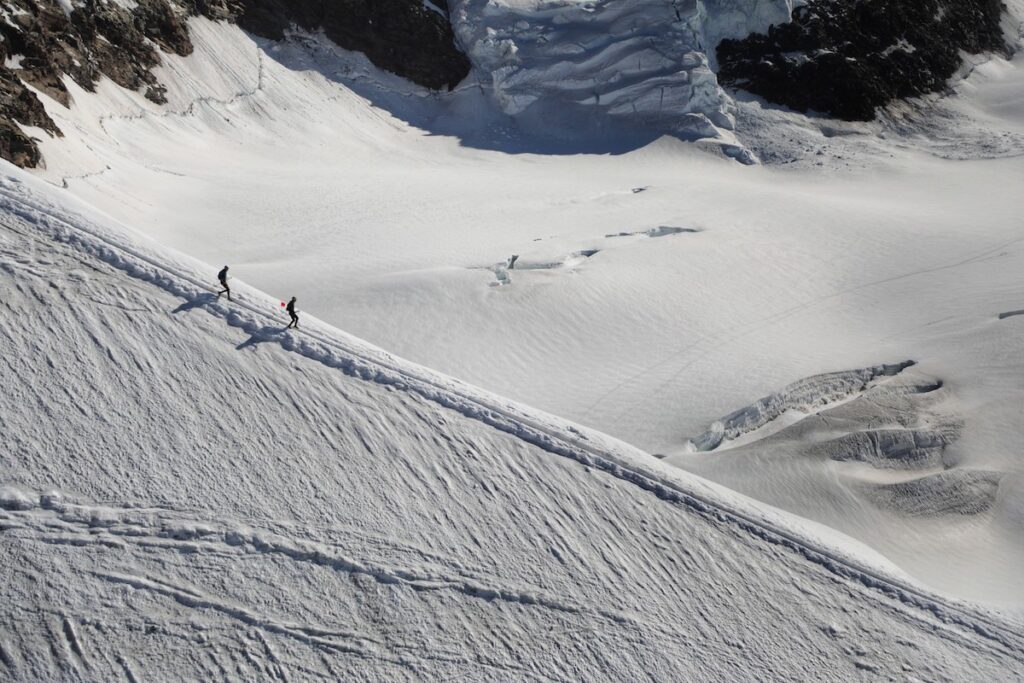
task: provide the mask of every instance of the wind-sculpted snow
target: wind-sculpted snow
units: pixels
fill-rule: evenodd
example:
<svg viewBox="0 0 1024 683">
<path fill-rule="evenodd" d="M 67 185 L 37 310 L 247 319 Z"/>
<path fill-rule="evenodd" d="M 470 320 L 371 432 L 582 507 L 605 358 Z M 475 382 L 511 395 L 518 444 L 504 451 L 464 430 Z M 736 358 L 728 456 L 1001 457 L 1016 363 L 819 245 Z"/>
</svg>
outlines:
<svg viewBox="0 0 1024 683">
<path fill-rule="evenodd" d="M 897 483 L 864 487 L 865 493 L 877 506 L 889 509 L 899 514 L 920 517 L 933 517 L 947 515 L 977 515 L 989 511 L 995 504 L 1000 482 L 1004 477 L 1003 473 L 957 469 Z"/>
<path fill-rule="evenodd" d="M 647 129 L 688 138 L 733 138 L 725 132 L 734 129 L 733 102 L 719 86 L 707 57 L 719 40 L 727 36 L 740 37 L 788 17 L 794 0 L 773 0 L 767 3 L 730 0 L 693 1 L 641 0 L 626 2 L 610 0 L 582 3 L 572 0 L 545 2 L 522 0 L 454 0 L 452 18 L 457 37 L 476 68 L 493 89 L 494 97 L 507 114 L 518 115 L 532 108 L 546 125 L 575 124 L 598 115 L 614 121 L 617 127 Z M 749 162 L 754 159 L 736 144 L 726 144 L 726 152 Z"/>
<path fill-rule="evenodd" d="M 278 301 L 235 281 L 235 303 L 218 302 L 194 263 L 54 204 L 39 181 L 0 183 L 0 339 L 5 347 L 0 404 L 7 444 L 0 460 L 0 669 L 11 680 L 321 679 L 344 680 L 623 680 L 852 678 L 864 671 L 891 677 L 1006 679 L 1024 674 L 1024 641 L 1018 627 L 975 607 L 937 598 L 843 539 L 824 540 L 815 529 L 671 468 L 621 443 L 397 359 L 304 315 L 302 332 L 284 332 Z"/>
<path fill-rule="evenodd" d="M 942 453 L 949 442 L 943 434 L 927 429 L 878 429 L 852 433 L 814 445 L 811 452 L 824 455 L 838 461 L 855 461 L 864 462 L 878 468 L 896 468 L 920 469 L 942 466 Z"/>
</svg>

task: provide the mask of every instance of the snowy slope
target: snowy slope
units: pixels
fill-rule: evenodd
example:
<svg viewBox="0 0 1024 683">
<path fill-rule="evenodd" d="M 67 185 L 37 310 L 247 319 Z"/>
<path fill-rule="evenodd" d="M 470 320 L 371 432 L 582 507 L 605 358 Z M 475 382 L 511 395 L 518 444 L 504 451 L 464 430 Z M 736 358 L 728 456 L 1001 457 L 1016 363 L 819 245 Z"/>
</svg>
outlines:
<svg viewBox="0 0 1024 683">
<path fill-rule="evenodd" d="M 951 593 L 1020 608 L 1022 596 L 1015 587 L 1024 557 L 1020 543 L 1023 479 L 1011 448 L 981 444 L 1013 434 L 1004 421 L 1012 422 L 1019 411 L 1020 376 L 1010 375 L 1002 384 L 986 381 L 982 397 L 904 363 L 808 377 L 722 418 L 690 443 L 692 451 L 669 456 L 670 462 L 787 509 L 799 512 L 864 540 L 916 576 Z M 982 400 L 984 416 L 964 420 L 965 401 Z M 1017 334 L 1013 328 L 1004 331 L 1000 346 Z M 979 355 L 994 350 L 978 342 Z"/>
<path fill-rule="evenodd" d="M 0 666 L 10 680 L 305 679 L 416 680 L 794 679 L 913 678 L 936 680 L 1007 680 L 1024 675 L 1024 641 L 1019 624 L 931 595 L 852 542 L 763 507 L 666 466 L 618 442 L 411 365 L 305 316 L 302 333 L 284 333 L 277 300 L 237 283 L 240 303 L 218 302 L 205 284 L 212 269 L 131 234 L 100 214 L 12 168 L 0 182 L 0 291 L 4 358 L 0 409 L 5 433 L 0 494 Z"/>
<path fill-rule="evenodd" d="M 104 81 L 95 96 L 76 90 L 73 108 L 49 107 L 67 137 L 44 140 L 44 178 L 155 240 L 213 264 L 231 263 L 233 275 L 266 291 L 298 296 L 301 308 L 404 357 L 609 434 L 790 511 L 837 527 L 874 547 L 902 568 L 946 593 L 1021 609 L 1016 569 L 1024 553 L 1020 523 L 1024 387 L 1020 315 L 999 320 L 998 314 L 1021 309 L 1022 240 L 1024 123 L 1021 58 L 981 63 L 950 97 L 915 104 L 872 124 L 839 124 L 743 101 L 736 108 L 743 140 L 764 159 L 793 163 L 749 169 L 670 139 L 606 150 L 584 144 L 557 149 L 494 108 L 489 93 L 470 86 L 445 98 L 430 95 L 311 35 L 278 45 L 254 40 L 234 27 L 193 20 L 194 55 L 161 66 L 170 102 L 164 109 Z M 917 373 L 943 384 L 938 422 L 958 424 L 957 438 L 942 443 L 940 468 L 957 469 L 969 488 L 913 485 L 934 515 L 905 514 L 923 507 L 890 503 L 891 494 L 860 490 L 880 473 L 826 457 L 794 459 L 789 436 L 819 434 L 806 426 L 726 458 L 690 453 L 687 442 L 722 416 L 807 377 L 911 359 Z M 931 430 L 932 411 L 911 407 L 825 437 L 882 429 Z M 966 517 L 941 504 L 949 492 L 970 502 Z M 906 468 L 895 485 L 940 472 Z M 833 408 L 819 395 L 804 417 Z"/>
</svg>

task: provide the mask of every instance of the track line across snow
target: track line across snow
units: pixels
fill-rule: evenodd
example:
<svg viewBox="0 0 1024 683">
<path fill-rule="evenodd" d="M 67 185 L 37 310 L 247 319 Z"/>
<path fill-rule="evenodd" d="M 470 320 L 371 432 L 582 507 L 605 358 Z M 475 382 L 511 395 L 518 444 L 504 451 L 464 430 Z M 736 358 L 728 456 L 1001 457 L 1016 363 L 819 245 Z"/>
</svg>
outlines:
<svg viewBox="0 0 1024 683">
<path fill-rule="evenodd" d="M 1024 663 L 1024 637 L 1009 624 L 968 604 L 944 599 L 881 569 L 871 567 L 801 530 L 787 527 L 785 515 L 757 507 L 710 484 L 671 469 L 638 450 L 598 433 L 572 426 L 565 421 L 501 398 L 398 358 L 305 316 L 303 330 L 297 335 L 280 330 L 281 321 L 267 312 L 276 308 L 276 300 L 257 291 L 240 288 L 246 300 L 229 305 L 215 301 L 197 303 L 209 313 L 250 334 L 252 343 L 278 342 L 283 348 L 353 376 L 415 394 L 559 456 L 568 458 L 632 484 L 668 502 L 680 505 L 712 520 L 731 525 L 763 541 L 786 548 L 842 578 L 860 584 L 902 604 L 986 640 L 991 646 Z M 17 215 L 38 229 L 41 237 L 67 244 L 137 278 L 191 302 L 210 291 L 196 264 L 190 269 L 182 256 L 168 257 L 155 250 L 149 253 L 129 240 L 42 200 L 29 185 L 40 182 L 21 175 L 0 178 L 0 212 Z"/>
</svg>

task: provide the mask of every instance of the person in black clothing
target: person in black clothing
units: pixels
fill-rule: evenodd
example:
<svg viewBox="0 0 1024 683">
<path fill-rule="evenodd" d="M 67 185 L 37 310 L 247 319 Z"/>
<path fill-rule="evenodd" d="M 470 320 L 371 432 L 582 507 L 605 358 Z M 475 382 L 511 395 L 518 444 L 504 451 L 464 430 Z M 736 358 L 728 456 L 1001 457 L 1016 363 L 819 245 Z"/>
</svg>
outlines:
<svg viewBox="0 0 1024 683">
<path fill-rule="evenodd" d="M 218 274 L 218 279 L 223 289 L 218 293 L 217 298 L 226 293 L 229 301 L 231 301 L 231 292 L 227 282 L 228 272 L 228 267 L 226 264 Z"/>
<path fill-rule="evenodd" d="M 298 327 L 298 317 L 296 311 L 295 312 L 296 297 L 293 296 L 288 303 L 286 309 L 289 314 L 291 318 L 291 321 L 287 327 L 287 328 Z"/>
</svg>

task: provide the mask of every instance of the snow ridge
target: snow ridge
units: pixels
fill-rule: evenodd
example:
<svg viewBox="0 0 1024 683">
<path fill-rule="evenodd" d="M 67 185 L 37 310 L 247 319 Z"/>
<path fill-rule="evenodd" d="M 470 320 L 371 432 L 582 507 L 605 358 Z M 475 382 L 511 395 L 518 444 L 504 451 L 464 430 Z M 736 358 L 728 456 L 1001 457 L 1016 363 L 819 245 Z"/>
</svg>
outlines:
<svg viewBox="0 0 1024 683">
<path fill-rule="evenodd" d="M 841 577 L 859 583 L 908 607 L 905 617 L 925 623 L 925 614 L 951 626 L 981 636 L 996 650 L 1024 662 L 1024 638 L 992 615 L 985 614 L 966 604 L 943 599 L 880 568 L 867 567 L 844 552 L 793 526 L 792 520 L 777 512 L 757 507 L 710 484 L 665 467 L 636 450 L 604 436 L 568 425 L 562 420 L 498 398 L 432 372 L 397 359 L 384 352 L 313 321 L 298 335 L 282 332 L 271 315 L 263 311 L 272 308 L 271 300 L 260 293 L 230 307 L 214 300 L 196 271 L 152 254 L 80 218 L 37 199 L 24 182 L 15 177 L 0 180 L 0 209 L 25 219 L 45 236 L 88 253 L 140 280 L 146 281 L 186 300 L 186 306 L 197 306 L 252 335 L 249 343 L 271 342 L 347 374 L 416 394 L 561 457 L 568 458 L 632 484 L 664 500 L 791 551 Z M 264 310 L 249 301 L 262 301 L 268 305 Z M 33 506 L 33 496 L 25 496 Z"/>
</svg>

